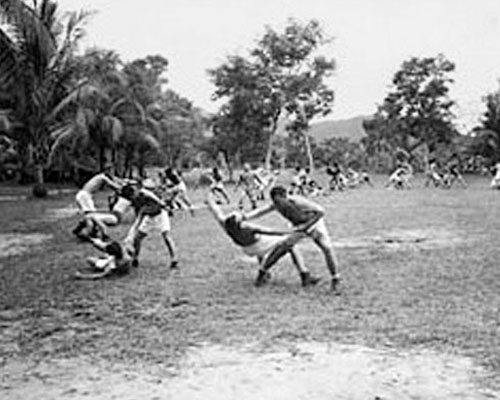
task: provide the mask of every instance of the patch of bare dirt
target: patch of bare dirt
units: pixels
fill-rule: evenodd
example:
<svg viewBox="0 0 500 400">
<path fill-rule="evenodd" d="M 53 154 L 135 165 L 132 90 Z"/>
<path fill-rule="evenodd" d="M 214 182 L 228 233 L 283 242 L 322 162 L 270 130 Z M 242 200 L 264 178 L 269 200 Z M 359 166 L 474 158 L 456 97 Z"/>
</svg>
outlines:
<svg viewBox="0 0 500 400">
<path fill-rule="evenodd" d="M 462 236 L 455 232 L 441 228 L 428 228 L 426 229 L 413 229 L 409 230 L 399 229 L 383 232 L 377 235 L 371 236 L 362 236 L 340 239 L 334 242 L 334 247 L 345 248 L 360 248 L 377 247 L 389 250 L 402 250 L 411 248 L 432 249 L 446 247 L 452 247 L 463 243 L 465 239 Z"/>
<path fill-rule="evenodd" d="M 27 234 L 13 233 L 5 233 L 0 235 L 0 257 L 4 257 L 18 255 L 22 254 L 26 252 L 30 251 L 33 246 L 37 246 L 42 244 L 46 241 L 51 239 L 52 235 L 36 233 Z"/>
<path fill-rule="evenodd" d="M 223 400 L 278 399 L 285 400 L 378 399 L 382 400 L 423 399 L 485 399 L 498 398 L 500 394 L 482 387 L 480 380 L 486 373 L 469 359 L 427 351 L 419 352 L 403 352 L 391 350 L 376 350 L 360 346 L 332 344 L 305 343 L 284 348 L 264 349 L 260 346 L 229 347 L 217 346 L 204 346 L 192 350 L 181 362 L 177 370 L 165 370 L 161 373 L 126 365 L 111 365 L 86 359 L 55 360 L 38 364 L 10 361 L 1 367 L 0 397 L 11 400 L 76 399 L 158 399 L 201 400 L 214 399 Z"/>
</svg>

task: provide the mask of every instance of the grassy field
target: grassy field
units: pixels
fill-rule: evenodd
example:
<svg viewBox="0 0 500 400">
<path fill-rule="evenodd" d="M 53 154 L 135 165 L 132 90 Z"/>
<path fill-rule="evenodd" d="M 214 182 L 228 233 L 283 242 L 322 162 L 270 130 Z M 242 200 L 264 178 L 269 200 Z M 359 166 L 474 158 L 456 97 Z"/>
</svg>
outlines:
<svg viewBox="0 0 500 400">
<path fill-rule="evenodd" d="M 3 361 L 14 356 L 45 358 L 85 355 L 130 363 L 151 363 L 174 364 L 187 348 L 203 343 L 234 344 L 258 341 L 263 344 L 302 341 L 332 342 L 407 349 L 423 348 L 471 357 L 492 371 L 491 385 L 499 384 L 500 364 L 500 193 L 489 190 L 486 178 L 468 178 L 472 185 L 466 190 L 455 188 L 450 190 L 424 189 L 419 181 L 415 189 L 407 191 L 384 190 L 379 179 L 375 188 L 362 188 L 317 199 L 327 209 L 327 224 L 336 245 L 342 279 L 341 297 L 330 294 L 328 274 L 321 253 L 308 243 L 302 247 L 308 267 L 323 279 L 317 287 L 302 289 L 290 260 L 284 259 L 276 266 L 269 284 L 258 289 L 252 285 L 257 270 L 228 239 L 206 210 L 198 210 L 194 219 L 188 213 L 173 218 L 173 235 L 179 249 L 181 269 L 170 273 L 168 255 L 158 235 L 146 239 L 141 266 L 124 278 L 90 282 L 75 281 L 72 276 L 76 268 L 83 265 L 85 257 L 95 253 L 89 245 L 79 243 L 69 234 L 76 218 L 46 219 L 45 212 L 69 206 L 72 196 L 61 196 L 46 201 L 0 202 L 0 233 L 39 233 L 51 235 L 51 239 L 23 254 L 0 258 L 0 329 L 9 340 L 9 346 L 0 341 L 0 356 Z M 380 237 L 414 232 L 438 237 L 434 244 L 385 242 Z M 284 220 L 272 215 L 264 222 L 284 226 Z M 200 203 L 204 192 L 200 190 L 192 196 Z M 126 228 L 119 228 L 112 232 L 122 235 Z"/>
</svg>

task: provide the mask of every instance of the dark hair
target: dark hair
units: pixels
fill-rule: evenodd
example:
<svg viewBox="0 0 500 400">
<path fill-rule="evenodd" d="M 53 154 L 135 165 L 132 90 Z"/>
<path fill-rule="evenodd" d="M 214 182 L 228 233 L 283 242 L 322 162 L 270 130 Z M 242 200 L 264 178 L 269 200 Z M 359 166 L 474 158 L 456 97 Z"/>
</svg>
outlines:
<svg viewBox="0 0 500 400">
<path fill-rule="evenodd" d="M 231 215 L 226 219 L 225 223 L 227 227 L 231 229 L 237 227 L 238 223 L 237 220 L 236 215 Z"/>
<path fill-rule="evenodd" d="M 121 189 L 120 193 L 121 197 L 122 197 L 128 200 L 132 200 L 135 194 L 134 187 L 132 184 L 127 184 Z"/>
<path fill-rule="evenodd" d="M 105 250 L 106 253 L 119 259 L 123 258 L 123 253 L 121 245 L 117 242 L 113 241 L 106 245 Z"/>
<path fill-rule="evenodd" d="M 287 189 L 282 186 L 274 186 L 270 191 L 270 196 L 271 198 L 280 197 L 286 197 L 287 193 Z"/>
</svg>

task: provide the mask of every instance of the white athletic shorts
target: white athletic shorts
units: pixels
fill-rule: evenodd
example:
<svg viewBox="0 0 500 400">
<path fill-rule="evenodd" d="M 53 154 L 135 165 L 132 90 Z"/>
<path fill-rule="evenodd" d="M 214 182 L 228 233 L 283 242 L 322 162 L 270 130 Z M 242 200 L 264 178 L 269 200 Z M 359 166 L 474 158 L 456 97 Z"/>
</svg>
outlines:
<svg viewBox="0 0 500 400">
<path fill-rule="evenodd" d="M 90 265 L 96 269 L 101 270 L 101 271 L 115 269 L 116 267 L 116 261 L 114 256 L 107 256 L 105 257 L 89 257 L 87 260 Z"/>
<path fill-rule="evenodd" d="M 157 229 L 162 233 L 166 232 L 170 232 L 171 228 L 170 220 L 167 211 L 163 210 L 162 209 L 161 213 L 156 216 L 145 216 L 140 224 L 139 223 L 138 229 L 141 233 L 148 234 L 153 230 Z"/>
<path fill-rule="evenodd" d="M 329 245 L 331 245 L 331 240 L 324 218 L 322 218 L 315 224 L 306 232 L 307 236 L 311 237 L 314 240 L 321 240 L 325 243 Z"/>
<path fill-rule="evenodd" d="M 323 241 L 326 245 L 331 245 L 331 239 L 323 217 L 305 232 L 296 232 L 291 234 L 287 236 L 286 240 L 291 247 L 296 244 L 302 240 L 309 237 L 310 238 L 317 241 L 319 240 Z"/>
<path fill-rule="evenodd" d="M 132 202 L 129 200 L 119 196 L 117 201 L 113 207 L 113 212 L 118 213 L 122 216 L 126 213 L 127 209 L 131 206 Z"/>
<path fill-rule="evenodd" d="M 78 191 L 75 198 L 76 202 L 79 207 L 84 213 L 97 211 L 91 194 L 88 192 L 84 190 L 79 190 L 81 191 Z"/>
<path fill-rule="evenodd" d="M 263 257 L 270 251 L 278 244 L 284 240 L 284 236 L 259 235 L 259 240 L 255 243 L 253 245 L 242 247 L 243 252 L 248 256 Z"/>
</svg>

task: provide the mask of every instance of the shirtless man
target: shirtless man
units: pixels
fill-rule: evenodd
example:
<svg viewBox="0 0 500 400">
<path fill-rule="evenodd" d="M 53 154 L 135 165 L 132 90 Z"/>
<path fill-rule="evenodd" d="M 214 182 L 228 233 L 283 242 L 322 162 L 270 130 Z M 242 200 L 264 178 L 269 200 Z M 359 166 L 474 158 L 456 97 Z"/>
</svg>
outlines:
<svg viewBox="0 0 500 400">
<path fill-rule="evenodd" d="M 213 199 L 210 197 L 205 201 L 209 209 L 231 240 L 242 249 L 245 254 L 252 257 L 256 257 L 261 267 L 255 285 L 260 286 L 267 282 L 270 278 L 269 269 L 282 257 L 289 253 L 293 262 L 299 273 L 301 281 L 303 287 L 315 285 L 319 282 L 319 278 L 312 276 L 304 264 L 303 259 L 300 253 L 294 246 L 296 242 L 296 236 L 290 236 L 295 231 L 281 231 L 242 221 L 242 213 L 236 212 L 224 215 Z M 271 261 L 267 256 L 271 254 L 274 249 L 279 249 L 279 257 L 275 252 Z"/>
<path fill-rule="evenodd" d="M 426 179 L 424 183 L 424 187 L 428 187 L 431 182 L 435 188 L 441 186 L 443 179 L 439 171 L 439 165 L 437 161 L 433 159 L 431 160 L 430 160 L 427 168 L 425 172 Z"/>
<path fill-rule="evenodd" d="M 88 181 L 83 186 L 77 193 L 75 198 L 77 204 L 83 213 L 93 212 L 96 211 L 93 195 L 104 188 L 109 187 L 116 191 L 121 188 L 121 182 L 111 174 L 112 170 L 112 164 L 107 164 L 102 172 L 94 176 Z"/>
<path fill-rule="evenodd" d="M 224 186 L 223 178 L 218 168 L 217 167 L 213 167 L 213 168 L 210 175 L 209 176 L 210 181 L 211 179 L 210 190 L 214 195 L 220 195 L 223 197 L 227 204 L 230 204 L 230 199 L 228 194 Z"/>
<path fill-rule="evenodd" d="M 337 273 L 337 261 L 332 247 L 331 240 L 324 219 L 325 212 L 323 208 L 317 204 L 301 196 L 287 194 L 287 190 L 281 186 L 276 186 L 271 189 L 270 195 L 272 203 L 243 215 L 243 220 L 249 220 L 257 218 L 267 214 L 273 211 L 276 211 L 289 221 L 292 225 L 295 231 L 293 239 L 295 243 L 305 238 L 310 237 L 321 250 L 325 258 L 326 264 L 331 276 L 331 287 L 333 292 L 338 292 L 338 286 L 340 279 Z M 267 265 L 273 265 L 274 258 L 281 257 L 283 250 L 279 249 L 272 252 L 266 260 L 267 264 L 261 268 L 265 274 Z"/>
<path fill-rule="evenodd" d="M 250 201 L 251 209 L 255 209 L 257 206 L 258 187 L 263 184 L 259 177 L 252 169 L 249 163 L 245 163 L 243 166 L 243 172 L 240 176 L 238 181 L 235 187 L 235 190 L 241 188 L 242 190 L 238 203 L 240 209 L 243 209 L 245 197 Z"/>
<path fill-rule="evenodd" d="M 171 227 L 169 215 L 167 210 L 167 206 L 154 191 L 157 189 L 156 183 L 150 178 L 143 180 L 142 187 L 135 198 L 134 203 L 138 213 L 136 219 L 131 227 L 129 235 L 134 238 L 135 259 L 138 259 L 142 242 L 149 233 L 154 230 L 159 230 L 168 251 L 170 258 L 170 269 L 174 269 L 178 267 L 178 262 L 176 248 L 175 244 L 171 235 Z"/>
<path fill-rule="evenodd" d="M 497 162 L 493 167 L 492 169 L 493 177 L 490 183 L 490 188 L 493 189 L 500 189 L 500 162 Z"/>
<path fill-rule="evenodd" d="M 92 272 L 83 272 L 77 271 L 74 278 L 86 280 L 95 280 L 113 276 L 126 275 L 129 271 L 131 265 L 134 265 L 134 257 L 133 238 L 128 235 L 122 243 L 115 241 L 106 241 L 96 238 L 89 238 L 90 242 L 94 245 L 94 247 L 106 254 L 104 257 L 88 257 L 87 262 L 92 270 Z"/>
<path fill-rule="evenodd" d="M 98 237 L 105 238 L 107 237 L 107 227 L 116 226 L 122 222 L 124 216 L 129 208 L 132 206 L 137 190 L 133 184 L 127 184 L 116 192 L 117 196 L 117 199 L 112 208 L 111 211 L 101 210 L 90 211 L 84 214 L 84 216 L 73 231 L 76 236 L 83 240 L 86 240 L 97 234 Z M 89 234 L 88 233 L 93 231 L 97 233 Z"/>
<path fill-rule="evenodd" d="M 166 179 L 167 187 L 167 191 L 171 197 L 170 201 L 174 204 L 178 204 L 181 208 L 186 207 L 190 210 L 191 214 L 194 214 L 194 210 L 193 205 L 188 196 L 187 191 L 187 187 L 180 174 L 176 169 L 170 167 L 165 169 L 164 174 L 164 178 Z"/>
</svg>

